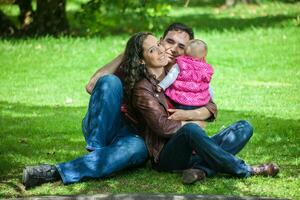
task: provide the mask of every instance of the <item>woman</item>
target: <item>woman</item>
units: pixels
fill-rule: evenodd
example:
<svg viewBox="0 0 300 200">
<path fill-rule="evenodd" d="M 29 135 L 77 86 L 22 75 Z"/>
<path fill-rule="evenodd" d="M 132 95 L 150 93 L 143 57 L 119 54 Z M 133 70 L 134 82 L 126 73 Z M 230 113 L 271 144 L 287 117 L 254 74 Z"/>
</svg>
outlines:
<svg viewBox="0 0 300 200">
<path fill-rule="evenodd" d="M 183 183 L 190 184 L 203 179 L 207 176 L 211 176 L 219 172 L 232 174 L 239 177 L 247 177 L 255 175 L 275 176 L 280 169 L 274 164 L 268 164 L 257 166 L 249 166 L 243 161 L 234 156 L 244 147 L 252 135 L 252 126 L 247 122 L 242 120 L 234 124 L 215 135 L 210 138 L 199 125 L 202 123 L 195 121 L 176 121 L 169 119 L 169 114 L 167 111 L 170 105 L 164 94 L 156 92 L 157 84 L 164 78 L 165 74 L 164 66 L 167 65 L 165 50 L 151 33 L 138 33 L 131 38 L 128 42 L 123 65 L 125 74 L 125 97 L 129 103 L 129 112 L 133 119 L 147 128 L 142 129 L 142 135 L 145 140 L 153 166 L 156 170 L 163 171 L 172 171 L 183 170 Z"/>
</svg>

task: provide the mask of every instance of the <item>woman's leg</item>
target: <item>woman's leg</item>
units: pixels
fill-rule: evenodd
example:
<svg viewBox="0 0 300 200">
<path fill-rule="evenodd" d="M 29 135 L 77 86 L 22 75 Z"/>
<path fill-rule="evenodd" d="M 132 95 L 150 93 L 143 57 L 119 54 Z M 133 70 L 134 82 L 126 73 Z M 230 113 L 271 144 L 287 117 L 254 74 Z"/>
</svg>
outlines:
<svg viewBox="0 0 300 200">
<path fill-rule="evenodd" d="M 58 164 L 56 166 L 62 179 L 64 184 L 68 184 L 78 182 L 85 179 L 106 177 L 125 168 L 141 164 L 147 159 L 148 153 L 144 140 L 140 137 L 134 134 L 130 133 L 129 129 L 125 125 L 122 129 L 111 145 L 109 145 L 100 149 L 97 149 L 90 153 L 83 156 L 72 161 Z"/>
<path fill-rule="evenodd" d="M 160 155 L 160 162 L 158 166 L 159 170 L 166 170 L 166 171 L 183 169 L 188 167 L 191 155 L 192 150 L 196 150 L 197 154 L 202 158 L 204 163 L 210 168 L 216 171 L 228 173 L 236 175 L 240 177 L 245 177 L 250 176 L 252 171 L 250 166 L 246 165 L 243 161 L 237 158 L 233 155 L 225 151 L 210 138 L 209 138 L 201 127 L 195 124 L 190 123 L 181 128 L 170 140 L 165 146 Z M 205 171 L 205 168 L 202 169 Z"/>
<path fill-rule="evenodd" d="M 253 134 L 253 129 L 249 122 L 245 121 L 246 120 L 241 120 L 237 122 L 224 129 L 211 137 L 222 149 L 234 155 L 235 155 L 240 152 L 247 143 L 252 136 Z"/>
<path fill-rule="evenodd" d="M 245 120 L 241 120 L 237 122 L 224 129 L 218 133 L 212 136 L 211 139 L 217 144 L 224 150 L 229 153 L 235 155 L 243 149 L 243 148 L 247 143 L 253 134 L 253 129 L 251 125 Z M 208 166 L 204 161 L 202 157 L 198 155 L 192 155 L 190 161 L 189 167 L 194 168 L 199 168 L 205 170 L 207 174 L 207 176 L 212 176 L 216 174 L 218 172 Z"/>
<path fill-rule="evenodd" d="M 106 146 L 110 144 L 115 137 L 118 131 L 122 125 L 121 114 L 120 110 L 122 102 L 123 96 L 123 89 L 122 84 L 120 80 L 117 76 L 113 75 L 106 75 L 99 79 L 96 84 L 91 96 L 87 112 L 85 117 L 83 120 L 82 127 L 88 150 L 92 150 L 99 149 Z"/>
</svg>

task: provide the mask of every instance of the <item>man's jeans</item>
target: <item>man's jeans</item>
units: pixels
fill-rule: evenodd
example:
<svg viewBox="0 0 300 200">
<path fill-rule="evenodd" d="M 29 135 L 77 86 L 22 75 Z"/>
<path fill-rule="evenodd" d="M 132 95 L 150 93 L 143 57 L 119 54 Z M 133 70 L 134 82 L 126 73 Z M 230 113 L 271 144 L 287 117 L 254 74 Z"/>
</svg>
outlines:
<svg viewBox="0 0 300 200">
<path fill-rule="evenodd" d="M 189 168 L 196 168 L 204 170 L 208 176 L 214 176 L 217 172 L 233 174 L 239 177 L 247 177 L 251 175 L 252 171 L 251 167 L 241 160 L 234 156 L 242 149 L 251 137 L 253 132 L 252 126 L 247 121 L 241 120 L 230 126 L 212 137 L 208 137 L 204 130 L 200 126 L 191 123 L 187 124 L 177 131 L 177 133 L 169 140 L 160 153 L 159 164 L 155 167 L 159 170 L 164 171 L 172 171 L 181 170 Z M 195 155 L 191 155 L 193 151 L 197 151 Z"/>
<path fill-rule="evenodd" d="M 98 80 L 91 96 L 87 113 L 83 121 L 82 128 L 87 145 L 86 149 L 92 152 L 69 162 L 57 164 L 56 166 L 62 178 L 64 184 L 66 184 L 78 182 L 84 179 L 104 177 L 128 167 L 138 165 L 146 161 L 148 154 L 146 146 L 143 139 L 135 134 L 134 129 L 127 125 L 123 118 L 120 110 L 123 97 L 123 88 L 120 79 L 114 75 L 106 75 Z"/>
</svg>

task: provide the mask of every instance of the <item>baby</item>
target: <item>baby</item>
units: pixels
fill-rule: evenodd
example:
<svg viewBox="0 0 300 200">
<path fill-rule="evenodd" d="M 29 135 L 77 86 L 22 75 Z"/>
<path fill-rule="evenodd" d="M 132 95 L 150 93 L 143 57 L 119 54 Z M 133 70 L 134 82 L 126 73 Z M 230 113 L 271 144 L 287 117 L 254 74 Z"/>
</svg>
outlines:
<svg viewBox="0 0 300 200">
<path fill-rule="evenodd" d="M 176 108 L 185 109 L 192 109 L 206 105 L 209 101 L 211 97 L 209 90 L 209 84 L 211 79 L 214 72 L 213 68 L 207 63 L 205 59 L 207 54 L 207 46 L 205 42 L 201 40 L 196 39 L 190 40 L 185 48 L 184 55 L 176 58 L 176 64 L 172 66 L 172 67 L 166 76 L 158 85 L 157 89 L 160 93 L 163 90 L 168 97 L 175 102 Z"/>
</svg>

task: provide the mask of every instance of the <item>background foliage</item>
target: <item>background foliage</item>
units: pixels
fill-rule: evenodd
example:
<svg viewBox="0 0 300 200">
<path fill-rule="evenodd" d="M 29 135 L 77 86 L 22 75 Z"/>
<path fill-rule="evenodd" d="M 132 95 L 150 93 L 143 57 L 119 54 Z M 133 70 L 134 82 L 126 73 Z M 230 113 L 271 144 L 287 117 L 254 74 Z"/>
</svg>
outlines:
<svg viewBox="0 0 300 200">
<path fill-rule="evenodd" d="M 127 33 L 131 34 L 135 32 L 143 30 L 152 31 L 163 31 L 164 25 L 174 20 L 169 18 L 171 11 L 182 8 L 213 7 L 222 9 L 222 10 L 246 4 L 255 6 L 270 2 L 283 2 L 293 4 L 297 3 L 297 0 L 231 0 L 215 0 L 211 1 L 207 0 L 153 0 L 149 1 L 145 0 L 125 0 L 127 1 L 117 0 L 114 1 L 106 0 L 21 0 L 2 0 L 0 3 L 0 36 L 12 37 L 35 36 L 52 35 L 57 36 L 62 35 L 83 36 L 102 35 L 102 36 L 114 34 Z M 201 17 L 196 19 L 192 18 L 184 19 L 186 23 L 190 22 L 194 23 L 206 18 Z M 249 24 L 245 24 L 247 27 Z"/>
<path fill-rule="evenodd" d="M 99 33 L 103 35 L 123 33 L 132 33 L 136 32 L 140 30 L 148 30 L 150 31 L 160 29 L 162 28 L 162 25 L 154 26 L 154 24 L 159 24 L 161 18 L 165 17 L 171 9 L 171 6 L 163 0 L 143 1 L 130 0 L 126 1 L 119 0 L 115 1 L 103 0 L 92 0 L 87 3 L 82 5 L 82 11 L 75 17 L 78 19 L 80 24 L 84 24 L 83 28 L 85 29 L 87 34 L 92 34 Z"/>
</svg>

